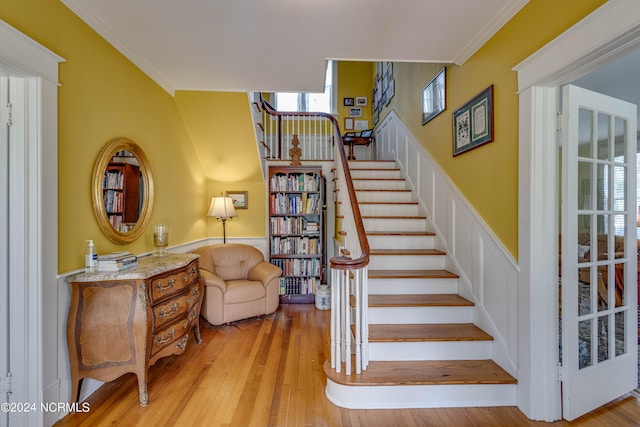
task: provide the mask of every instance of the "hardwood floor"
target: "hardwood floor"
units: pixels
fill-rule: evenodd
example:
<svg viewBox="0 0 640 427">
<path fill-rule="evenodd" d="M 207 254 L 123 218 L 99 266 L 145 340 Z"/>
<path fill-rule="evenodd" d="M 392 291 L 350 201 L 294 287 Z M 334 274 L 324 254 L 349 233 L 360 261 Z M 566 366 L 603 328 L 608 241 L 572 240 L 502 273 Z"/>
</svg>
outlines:
<svg viewBox="0 0 640 427">
<path fill-rule="evenodd" d="M 150 369 L 148 382 L 149 404 L 145 408 L 138 405 L 137 382 L 132 374 L 104 385 L 89 398 L 90 412 L 71 414 L 58 422 L 56 426 L 256 426 L 364 426 L 368 427 L 417 426 L 587 426 L 640 426 L 640 400 L 632 396 L 625 396 L 573 422 L 540 423 L 529 420 L 515 407 L 380 410 L 349 410 L 338 407 L 329 402 L 324 393 L 326 381 L 323 371 L 323 363 L 329 356 L 329 312 L 316 310 L 313 305 L 281 305 L 276 313 L 262 318 L 235 322 L 230 325 L 213 327 L 201 319 L 202 345 L 197 345 L 191 340 L 184 355 L 164 358 Z"/>
</svg>

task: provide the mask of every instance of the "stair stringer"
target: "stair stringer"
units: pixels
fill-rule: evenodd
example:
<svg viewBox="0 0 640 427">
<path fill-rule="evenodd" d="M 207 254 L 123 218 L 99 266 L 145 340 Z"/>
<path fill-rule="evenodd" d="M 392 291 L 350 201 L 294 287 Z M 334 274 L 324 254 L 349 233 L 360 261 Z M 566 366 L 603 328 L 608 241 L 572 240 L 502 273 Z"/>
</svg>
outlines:
<svg viewBox="0 0 640 427">
<path fill-rule="evenodd" d="M 517 328 L 518 285 L 519 269 L 517 262 L 462 193 L 406 127 L 392 110 L 375 129 L 377 158 L 381 160 L 395 160 L 419 204 L 419 209 L 425 213 L 436 234 L 436 247 L 446 253 L 446 268 L 459 275 L 458 286 L 459 294 L 475 303 L 474 323 L 492 335 L 494 339 L 492 346 L 492 359 L 510 374 L 517 378 L 518 343 Z M 493 301 L 503 297 L 503 301 Z"/>
</svg>

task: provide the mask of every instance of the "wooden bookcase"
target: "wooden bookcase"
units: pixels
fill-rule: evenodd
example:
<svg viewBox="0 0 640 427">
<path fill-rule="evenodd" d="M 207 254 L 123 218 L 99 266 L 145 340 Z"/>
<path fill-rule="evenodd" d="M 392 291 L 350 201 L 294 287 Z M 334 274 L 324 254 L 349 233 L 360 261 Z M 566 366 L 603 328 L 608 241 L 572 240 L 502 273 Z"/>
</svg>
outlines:
<svg viewBox="0 0 640 427">
<path fill-rule="evenodd" d="M 315 290 L 322 282 L 325 265 L 324 258 L 324 184 L 321 167 L 271 166 L 269 170 L 269 224 L 270 262 L 283 270 L 283 276 L 280 280 L 280 303 L 313 303 L 315 298 Z"/>
<path fill-rule="evenodd" d="M 116 230 L 121 230 L 124 224 L 135 224 L 138 220 L 139 214 L 140 171 L 139 166 L 127 163 L 110 163 L 106 169 L 103 188 L 105 208 L 110 222 Z"/>
</svg>

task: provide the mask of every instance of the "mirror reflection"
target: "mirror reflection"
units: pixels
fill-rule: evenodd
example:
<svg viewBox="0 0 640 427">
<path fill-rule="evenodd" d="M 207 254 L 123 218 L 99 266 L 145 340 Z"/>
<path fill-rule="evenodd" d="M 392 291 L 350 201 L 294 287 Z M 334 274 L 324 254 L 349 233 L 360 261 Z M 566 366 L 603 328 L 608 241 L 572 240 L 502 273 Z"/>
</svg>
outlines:
<svg viewBox="0 0 640 427">
<path fill-rule="evenodd" d="M 121 150 L 114 154 L 107 166 L 104 176 L 103 191 L 105 211 L 113 228 L 122 232 L 127 232 L 134 228 L 138 220 L 144 197 L 144 186 L 138 160 L 133 153 L 127 150 Z"/>
<path fill-rule="evenodd" d="M 116 243 L 129 243 L 137 239 L 144 232 L 149 220 L 153 198 L 153 183 L 149 164 L 146 155 L 138 145 L 126 138 L 116 138 L 108 143 L 101 151 L 94 167 L 93 178 L 93 205 L 97 220 L 100 226 L 109 239 Z"/>
</svg>

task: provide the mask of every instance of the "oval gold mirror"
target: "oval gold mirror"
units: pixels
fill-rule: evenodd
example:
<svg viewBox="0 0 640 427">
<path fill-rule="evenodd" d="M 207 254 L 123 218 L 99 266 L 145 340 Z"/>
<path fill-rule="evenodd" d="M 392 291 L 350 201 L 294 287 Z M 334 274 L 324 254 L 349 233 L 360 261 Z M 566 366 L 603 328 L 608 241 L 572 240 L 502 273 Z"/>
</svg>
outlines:
<svg viewBox="0 0 640 427">
<path fill-rule="evenodd" d="M 101 228 L 108 238 L 115 243 L 124 244 L 133 242 L 143 234 L 148 224 L 152 210 L 154 193 L 152 176 L 149 162 L 143 150 L 132 141 L 126 138 L 115 138 L 107 143 L 100 153 L 94 166 L 92 186 L 94 212 Z"/>
</svg>

